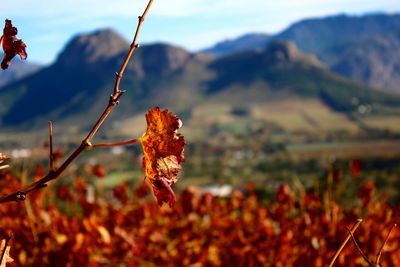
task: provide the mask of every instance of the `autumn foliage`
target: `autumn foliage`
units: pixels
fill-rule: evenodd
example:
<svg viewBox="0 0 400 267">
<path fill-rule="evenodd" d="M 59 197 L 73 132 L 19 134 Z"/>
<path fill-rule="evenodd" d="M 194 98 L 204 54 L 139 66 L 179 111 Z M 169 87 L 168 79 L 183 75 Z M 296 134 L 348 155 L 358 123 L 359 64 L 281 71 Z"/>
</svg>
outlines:
<svg viewBox="0 0 400 267">
<path fill-rule="evenodd" d="M 177 196 L 177 203 L 172 209 L 167 207 L 160 208 L 151 198 L 144 197 L 149 193 L 146 185 L 133 186 L 123 183 L 115 187 L 107 198 L 98 193 L 91 197 L 89 193 L 95 178 L 74 177 L 70 185 L 54 185 L 47 190 L 35 192 L 28 202 L 0 205 L 0 228 L 15 235 L 10 241 L 12 262 L 6 266 L 290 266 L 325 266 L 329 261 L 347 234 L 347 226 L 351 226 L 357 218 L 363 217 L 364 221 L 354 234 L 367 256 L 374 257 L 393 223 L 398 220 L 399 207 L 390 206 L 385 198 L 376 194 L 376 190 L 365 192 L 370 185 L 360 187 L 359 199 L 354 199 L 356 204 L 351 210 L 333 201 L 327 204 L 324 200 L 324 196 L 310 188 L 301 194 L 286 184 L 277 188 L 275 202 L 262 198 L 252 185 L 245 190 L 234 190 L 230 196 L 223 198 L 204 193 L 193 187 L 188 188 Z M 381 266 L 400 266 L 400 231 L 394 230 L 383 252 Z M 353 243 L 349 242 L 333 266 L 365 266 Z M 2 194 L 19 188 L 21 181 L 10 172 L 4 170 L 0 175 Z"/>
</svg>

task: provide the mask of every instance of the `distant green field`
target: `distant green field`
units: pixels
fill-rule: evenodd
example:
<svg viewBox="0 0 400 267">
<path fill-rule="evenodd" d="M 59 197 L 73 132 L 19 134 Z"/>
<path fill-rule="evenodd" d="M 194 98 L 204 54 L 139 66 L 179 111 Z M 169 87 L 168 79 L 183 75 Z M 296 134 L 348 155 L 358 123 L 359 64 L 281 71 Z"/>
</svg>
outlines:
<svg viewBox="0 0 400 267">
<path fill-rule="evenodd" d="M 107 175 L 104 179 L 100 179 L 96 180 L 96 186 L 101 186 L 107 188 L 113 188 L 117 185 L 125 182 L 138 181 L 144 178 L 143 173 L 139 171 L 127 171 L 121 172 L 115 171 L 110 174 Z"/>
</svg>

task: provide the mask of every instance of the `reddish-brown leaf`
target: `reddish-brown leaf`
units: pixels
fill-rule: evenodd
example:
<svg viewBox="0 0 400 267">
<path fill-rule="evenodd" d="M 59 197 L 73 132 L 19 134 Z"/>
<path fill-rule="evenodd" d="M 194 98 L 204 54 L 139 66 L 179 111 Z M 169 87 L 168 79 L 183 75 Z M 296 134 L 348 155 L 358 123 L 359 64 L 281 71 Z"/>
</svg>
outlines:
<svg viewBox="0 0 400 267">
<path fill-rule="evenodd" d="M 21 59 L 25 60 L 27 58 L 26 47 L 25 43 L 21 40 L 16 37 L 18 31 L 17 28 L 12 26 L 11 20 L 5 19 L 5 26 L 3 31 L 3 35 L 0 38 L 0 43 L 2 46 L 4 53 L 3 59 L 1 63 L 1 67 L 3 70 L 9 68 L 7 67 L 11 64 L 11 60 L 17 55 L 19 55 Z"/>
<path fill-rule="evenodd" d="M 145 181 L 143 181 L 135 190 L 134 192 L 137 197 L 139 198 L 143 198 L 147 196 L 150 192 L 150 190 Z"/>
<path fill-rule="evenodd" d="M 147 128 L 146 132 L 140 140 L 143 148 L 143 165 L 146 177 L 152 186 L 154 194 L 157 199 L 160 206 L 165 202 L 172 206 L 175 204 L 175 195 L 171 187 L 178 179 L 177 175 L 181 169 L 181 164 L 184 160 L 184 146 L 185 144 L 184 137 L 176 131 L 183 125 L 178 117 L 166 109 L 161 111 L 159 107 L 155 107 L 146 113 Z"/>
<path fill-rule="evenodd" d="M 360 160 L 351 160 L 350 163 L 351 174 L 353 178 L 359 177 L 361 170 L 361 164 Z"/>
<path fill-rule="evenodd" d="M 107 173 L 106 172 L 106 171 L 103 166 L 102 166 L 98 164 L 96 165 L 92 168 L 92 174 L 99 178 L 101 178 L 105 177 Z"/>
</svg>

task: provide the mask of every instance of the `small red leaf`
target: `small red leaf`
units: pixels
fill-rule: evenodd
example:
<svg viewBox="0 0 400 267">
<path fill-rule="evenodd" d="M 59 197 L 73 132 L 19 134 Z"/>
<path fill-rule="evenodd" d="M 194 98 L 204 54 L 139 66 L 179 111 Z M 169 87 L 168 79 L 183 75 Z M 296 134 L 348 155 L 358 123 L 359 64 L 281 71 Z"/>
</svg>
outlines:
<svg viewBox="0 0 400 267">
<path fill-rule="evenodd" d="M 353 178 L 359 177 L 361 170 L 361 164 L 360 160 L 351 160 L 350 163 L 351 174 Z"/>
<path fill-rule="evenodd" d="M 1 67 L 3 70 L 9 68 L 7 67 L 11 64 L 11 60 L 17 55 L 19 55 L 21 59 L 25 60 L 27 57 L 26 49 L 25 51 L 26 46 L 24 42 L 16 37 L 18 31 L 17 28 L 12 26 L 11 20 L 5 19 L 5 26 L 3 31 L 3 35 L 0 39 L 0 43 L 4 51 L 4 57 L 1 63 Z"/>
<path fill-rule="evenodd" d="M 106 175 L 106 170 L 100 165 L 99 164 L 95 165 L 92 169 L 92 172 L 96 177 L 101 178 L 105 177 Z"/>
</svg>

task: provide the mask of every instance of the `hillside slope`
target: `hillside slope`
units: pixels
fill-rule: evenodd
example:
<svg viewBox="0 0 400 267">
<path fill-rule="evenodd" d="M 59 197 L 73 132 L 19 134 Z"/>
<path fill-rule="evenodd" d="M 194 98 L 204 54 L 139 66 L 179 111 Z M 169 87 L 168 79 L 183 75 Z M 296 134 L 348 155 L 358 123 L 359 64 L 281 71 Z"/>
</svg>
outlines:
<svg viewBox="0 0 400 267">
<path fill-rule="evenodd" d="M 304 99 L 316 99 L 331 109 L 346 114 L 356 113 L 360 106 L 368 106 L 371 114 L 381 114 L 390 112 L 400 106 L 400 98 L 377 91 L 333 74 L 314 56 L 299 51 L 294 44 L 285 42 L 272 42 L 263 50 L 243 52 L 215 59 L 202 54 L 191 54 L 181 48 L 163 44 L 155 44 L 142 47 L 128 66 L 121 88 L 127 91 L 114 115 L 118 122 L 134 114 L 140 113 L 155 105 L 168 107 L 189 116 L 195 107 L 211 101 L 229 104 L 233 108 L 260 102 L 268 103 L 272 99 L 286 99 L 294 96 Z M 0 97 L 4 102 L 0 109 L 0 114 L 3 127 L 25 126 L 30 127 L 42 125 L 49 120 L 72 124 L 81 129 L 89 127 L 104 107 L 115 80 L 114 71 L 119 69 L 129 44 L 113 31 L 107 29 L 74 37 L 63 50 L 54 64 L 1 90 Z M 250 95 L 247 89 L 253 87 L 253 91 Z"/>
</svg>

